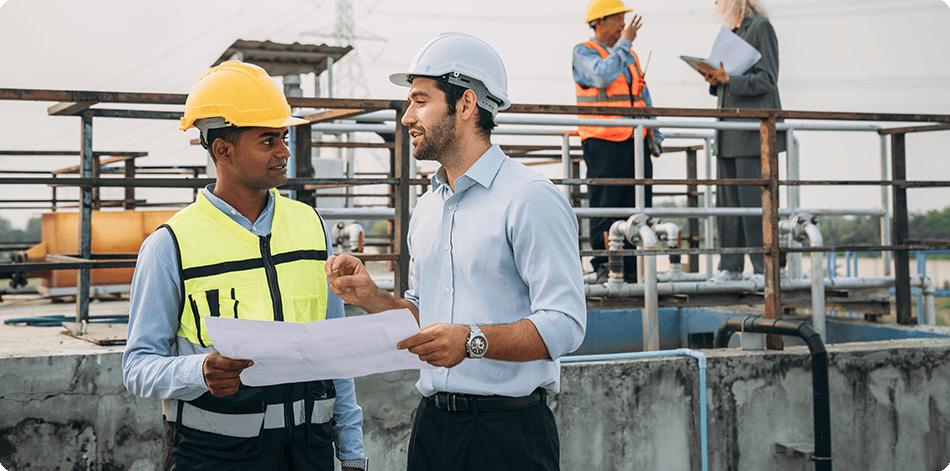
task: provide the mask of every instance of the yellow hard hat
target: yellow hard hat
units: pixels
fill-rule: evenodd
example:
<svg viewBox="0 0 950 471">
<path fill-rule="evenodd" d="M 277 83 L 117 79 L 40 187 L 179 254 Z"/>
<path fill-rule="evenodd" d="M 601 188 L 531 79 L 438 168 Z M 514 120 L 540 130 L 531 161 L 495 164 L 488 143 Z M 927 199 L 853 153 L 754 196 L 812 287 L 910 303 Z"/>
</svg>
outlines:
<svg viewBox="0 0 950 471">
<path fill-rule="evenodd" d="M 193 87 L 186 100 L 185 113 L 181 120 L 180 130 L 186 130 L 195 126 L 195 120 L 210 118 L 223 118 L 227 125 L 243 127 L 259 127 L 280 128 L 307 123 L 307 120 L 293 117 L 285 96 L 280 88 L 261 67 L 239 61 L 227 61 L 211 69 L 202 76 Z"/>
<path fill-rule="evenodd" d="M 589 23 L 594 20 L 612 15 L 618 13 L 624 13 L 632 11 L 632 9 L 626 8 L 621 0 L 592 0 L 587 7 L 587 17 L 586 22 Z"/>
</svg>

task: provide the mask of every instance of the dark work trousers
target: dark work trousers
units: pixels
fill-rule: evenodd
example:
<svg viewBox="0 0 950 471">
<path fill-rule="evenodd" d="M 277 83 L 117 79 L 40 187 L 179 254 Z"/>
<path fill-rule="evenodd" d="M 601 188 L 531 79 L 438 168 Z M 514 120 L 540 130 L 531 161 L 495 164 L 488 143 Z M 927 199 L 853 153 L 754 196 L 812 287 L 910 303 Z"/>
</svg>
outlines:
<svg viewBox="0 0 950 471">
<path fill-rule="evenodd" d="M 728 217 L 717 216 L 717 228 L 720 247 L 726 248 L 739 247 L 762 247 L 762 216 Z M 717 185 L 716 207 L 742 208 L 762 208 L 762 187 L 756 186 Z M 753 157 L 717 157 L 717 179 L 761 179 L 761 156 Z M 718 269 L 742 273 L 744 269 L 744 254 L 721 254 Z M 764 270 L 764 254 L 758 254 L 749 254 L 754 272 L 760 275 Z"/>
<path fill-rule="evenodd" d="M 589 138 L 582 141 L 582 147 L 587 170 L 587 178 L 635 178 L 635 141 L 633 137 L 623 141 L 617 142 L 594 138 Z M 612 186 L 588 185 L 590 208 L 623 207 L 636 207 L 636 194 L 634 185 Z M 604 234 L 618 218 L 591 218 L 589 231 L 591 248 L 595 250 L 606 250 Z M 636 256 L 624 257 L 624 279 L 629 282 L 636 282 L 637 265 Z M 644 141 L 644 178 L 650 179 L 653 175 L 652 159 L 645 139 Z M 607 261 L 607 257 L 595 257 L 590 261 L 596 273 Z M 652 186 L 644 187 L 645 201 L 644 207 L 652 207 Z M 624 249 L 635 249 L 634 245 L 625 240 Z"/>
<path fill-rule="evenodd" d="M 512 411 L 486 412 L 451 412 L 437 408 L 434 399 L 423 398 L 415 411 L 408 452 L 408 471 L 550 471 L 559 470 L 559 438 L 553 414 L 545 402 Z"/>
</svg>

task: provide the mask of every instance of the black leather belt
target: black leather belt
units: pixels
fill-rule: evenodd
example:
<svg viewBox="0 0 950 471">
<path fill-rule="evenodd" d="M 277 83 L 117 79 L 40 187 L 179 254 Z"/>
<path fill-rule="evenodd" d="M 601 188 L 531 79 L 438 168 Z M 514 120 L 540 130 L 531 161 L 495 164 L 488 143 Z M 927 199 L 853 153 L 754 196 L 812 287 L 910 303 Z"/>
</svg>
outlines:
<svg viewBox="0 0 950 471">
<path fill-rule="evenodd" d="M 538 388 L 528 396 L 520 397 L 494 396 L 485 396 L 453 393 L 439 392 L 428 398 L 439 409 L 455 412 L 504 411 L 516 410 L 543 402 L 545 398 L 545 390 Z"/>
</svg>

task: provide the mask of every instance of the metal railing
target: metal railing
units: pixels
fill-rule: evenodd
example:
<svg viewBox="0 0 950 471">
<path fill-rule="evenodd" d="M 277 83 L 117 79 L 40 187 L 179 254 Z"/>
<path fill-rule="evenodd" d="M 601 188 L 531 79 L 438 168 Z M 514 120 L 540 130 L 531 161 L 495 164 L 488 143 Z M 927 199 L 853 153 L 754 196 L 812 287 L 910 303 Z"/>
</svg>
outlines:
<svg viewBox="0 0 950 471">
<path fill-rule="evenodd" d="M 906 176 L 906 134 L 950 129 L 950 115 L 784 111 L 780 110 L 582 107 L 559 105 L 515 104 L 499 117 L 498 135 L 560 135 L 565 178 L 553 180 L 568 189 L 583 185 L 637 185 L 639 208 L 594 209 L 577 207 L 577 216 L 629 215 L 632 209 L 650 215 L 672 215 L 706 220 L 706 249 L 680 249 L 664 252 L 713 255 L 712 218 L 718 214 L 761 214 L 764 248 L 740 249 L 740 253 L 764 253 L 765 263 L 764 304 L 766 318 L 780 318 L 782 305 L 779 287 L 779 255 L 822 251 L 865 250 L 893 252 L 896 262 L 897 321 L 906 324 L 910 318 L 910 278 L 907 264 L 909 251 L 921 248 L 908 235 L 907 189 L 949 187 L 946 181 L 907 181 Z M 92 147 L 93 118 L 153 119 L 176 120 L 183 114 L 177 111 L 127 110 L 95 108 L 99 103 L 183 106 L 187 95 L 170 94 L 10 89 L 0 89 L 0 100 L 58 101 L 49 114 L 80 117 L 81 137 L 79 177 L 2 177 L 0 185 L 79 186 L 79 254 L 59 257 L 59 262 L 20 265 L 0 264 L 0 272 L 48 269 L 80 269 L 77 290 L 77 321 L 88 317 L 89 272 L 91 268 L 135 266 L 132 260 L 101 260 L 91 253 L 91 216 L 94 189 L 104 187 L 143 188 L 199 188 L 215 181 L 209 178 L 103 178 L 93 173 L 97 165 Z M 395 262 L 394 289 L 398 294 L 407 290 L 409 257 L 406 241 L 414 185 L 428 185 L 428 180 L 415 178 L 407 129 L 400 122 L 408 103 L 404 101 L 289 97 L 291 107 L 325 110 L 305 116 L 311 123 L 293 128 L 293 156 L 310 155 L 315 144 L 311 138 L 313 130 L 328 133 L 367 131 L 379 133 L 387 143 L 378 147 L 390 149 L 391 171 L 386 178 L 327 178 L 293 177 L 282 188 L 293 191 L 297 199 L 313 205 L 316 189 L 333 186 L 389 185 L 392 207 L 383 211 L 353 209 L 320 211 L 326 218 L 343 215 L 374 214 L 393 219 L 393 252 L 365 258 Z M 671 137 L 689 136 L 705 140 L 706 177 L 690 175 L 683 179 L 643 179 L 643 145 L 637 145 L 636 179 L 581 179 L 572 174 L 568 128 L 581 125 L 663 128 Z M 781 247 L 779 241 L 779 187 L 788 186 L 789 211 L 799 212 L 799 187 L 808 185 L 881 186 L 883 210 L 871 211 L 882 217 L 882 245 L 875 247 Z M 876 132 L 881 138 L 881 180 L 802 180 L 790 163 L 787 180 L 779 180 L 777 132 L 789 133 L 790 155 L 797 159 L 795 132 L 808 130 Z M 762 177 L 756 180 L 718 179 L 711 178 L 712 135 L 689 130 L 758 130 L 762 139 Z M 674 212 L 672 208 L 642 208 L 644 185 L 705 186 L 705 208 Z M 762 209 L 747 208 L 731 212 L 723 208 L 712 208 L 711 185 L 749 185 L 762 187 Z M 310 159 L 294 159 L 293 175 L 314 175 Z M 618 120 L 578 119 L 577 114 L 616 115 Z M 780 337 L 769 336 L 769 348 L 781 348 Z M 696 118 L 739 119 L 749 121 L 689 121 Z M 656 255 L 655 251 L 631 250 L 624 255 Z M 881 123 L 914 123 L 910 126 L 885 128 Z M 340 119 L 374 121 L 362 123 L 333 123 Z M 890 175 L 887 179 L 886 151 L 890 150 Z M 642 132 L 634 132 L 635 139 L 642 139 Z"/>
</svg>

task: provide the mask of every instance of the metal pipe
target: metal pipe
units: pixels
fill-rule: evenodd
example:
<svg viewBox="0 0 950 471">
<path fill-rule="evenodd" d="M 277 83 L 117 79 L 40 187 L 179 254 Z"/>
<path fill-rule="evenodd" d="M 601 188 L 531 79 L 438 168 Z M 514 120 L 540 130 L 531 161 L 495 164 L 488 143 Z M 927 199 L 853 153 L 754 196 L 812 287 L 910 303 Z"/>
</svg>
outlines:
<svg viewBox="0 0 950 471">
<path fill-rule="evenodd" d="M 921 275 L 919 278 L 921 282 L 921 291 L 923 298 L 921 313 L 919 311 L 919 317 L 924 325 L 936 325 L 935 314 L 935 303 L 936 287 L 933 281 L 928 277 Z"/>
<path fill-rule="evenodd" d="M 636 208 L 573 208 L 575 215 L 582 218 L 599 217 L 628 217 L 633 214 L 641 213 L 651 217 L 665 217 L 706 218 L 710 216 L 756 216 L 761 215 L 761 208 L 644 208 L 640 211 Z M 374 218 L 385 219 L 394 217 L 395 210 L 391 208 L 320 208 L 319 213 L 326 219 L 365 218 Z M 872 209 L 799 209 L 804 212 L 817 216 L 874 215 L 880 215 L 882 210 Z M 789 216 L 794 214 L 790 210 L 782 209 L 778 211 L 781 216 Z M 711 247 L 711 242 L 707 240 L 707 247 Z"/>
<path fill-rule="evenodd" d="M 830 403 L 829 399 L 828 354 L 820 335 L 806 323 L 798 323 L 777 319 L 766 319 L 759 317 L 747 316 L 749 317 L 732 317 L 723 324 L 715 334 L 714 348 L 724 348 L 728 345 L 729 339 L 734 332 L 739 331 L 795 336 L 802 338 L 811 352 L 813 385 L 813 401 L 815 452 L 812 458 L 816 471 L 832 471 Z"/>
<path fill-rule="evenodd" d="M 892 241 L 892 235 L 891 230 L 892 228 L 889 187 L 885 185 L 881 187 L 882 207 L 884 213 L 881 217 L 881 239 L 882 245 L 891 245 Z M 889 167 L 888 156 L 888 135 L 880 135 L 880 154 L 881 180 L 887 180 Z M 891 262 L 892 254 L 889 250 L 882 253 L 883 267 L 883 274 L 887 276 L 891 275 Z"/>
<path fill-rule="evenodd" d="M 706 399 L 706 385 L 707 357 L 703 353 L 685 348 L 680 349 L 610 354 L 569 356 L 560 358 L 560 363 L 575 363 L 599 361 L 651 358 L 669 356 L 689 356 L 698 360 L 699 376 L 699 401 L 701 405 L 700 412 L 702 471 L 708 471 L 708 448 L 707 425 L 707 413 L 708 405 Z"/>
<path fill-rule="evenodd" d="M 824 282 L 823 263 L 823 252 L 811 252 L 812 276 L 811 275 L 812 288 L 812 325 L 821 337 L 822 341 L 826 340 L 826 314 Z M 809 221 L 804 227 L 804 233 L 808 239 L 810 247 L 823 247 L 823 239 L 819 229 L 813 222 Z"/>
<path fill-rule="evenodd" d="M 794 130 L 788 130 L 786 137 L 788 143 L 786 155 L 786 178 L 789 180 L 800 180 L 800 162 L 799 143 L 797 138 L 794 134 Z M 802 254 L 798 253 L 787 254 L 786 268 L 789 279 L 798 279 L 802 278 Z M 787 193 L 788 209 L 797 211 L 800 205 L 800 198 L 801 188 L 797 186 L 791 185 L 787 187 Z M 789 247 L 801 247 L 801 243 L 790 237 Z"/>
<path fill-rule="evenodd" d="M 755 277 L 750 274 L 744 274 L 743 280 L 725 282 L 695 281 L 657 282 L 657 294 L 666 296 L 673 295 L 735 293 L 749 293 L 764 290 L 764 280 L 760 277 Z M 850 278 L 845 277 L 829 278 L 823 279 L 824 291 L 834 290 L 892 288 L 896 285 L 894 277 Z M 592 297 L 640 297 L 645 295 L 646 289 L 643 284 L 634 284 L 626 283 L 615 289 L 609 289 L 600 285 L 585 285 L 585 295 Z M 788 280 L 782 282 L 781 287 L 782 291 L 810 291 L 813 287 L 812 280 Z M 921 287 L 926 277 L 910 276 L 911 287 Z"/>
<path fill-rule="evenodd" d="M 642 317 L 644 341 L 644 349 L 648 351 L 659 351 L 659 329 L 656 260 L 656 255 L 647 255 L 642 258 L 644 262 L 644 281 L 645 286 L 643 315 Z M 655 249 L 657 245 L 657 239 L 651 227 L 646 224 L 641 224 L 638 229 L 638 235 L 645 249 Z"/>
</svg>

